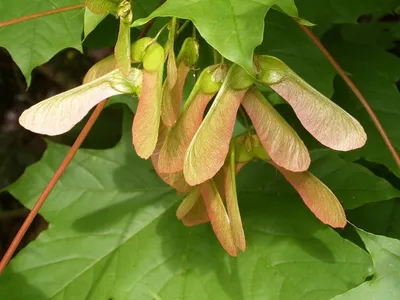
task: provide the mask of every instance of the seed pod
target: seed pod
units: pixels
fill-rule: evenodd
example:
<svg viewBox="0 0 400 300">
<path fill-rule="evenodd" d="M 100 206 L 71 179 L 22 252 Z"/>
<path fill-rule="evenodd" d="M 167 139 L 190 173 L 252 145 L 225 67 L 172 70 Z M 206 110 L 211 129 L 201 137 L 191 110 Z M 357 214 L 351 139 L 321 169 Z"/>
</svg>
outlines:
<svg viewBox="0 0 400 300">
<path fill-rule="evenodd" d="M 198 42 L 192 38 L 187 38 L 184 42 L 177 59 L 177 67 L 174 80 L 174 84 L 171 86 L 172 81 L 171 78 L 171 73 L 174 73 L 170 69 L 168 70 L 167 77 L 164 83 L 163 88 L 162 115 L 162 119 L 164 124 L 169 127 L 173 126 L 178 118 L 181 106 L 183 89 L 186 78 L 191 68 L 196 64 L 198 57 Z M 171 57 L 170 55 L 168 63 L 170 63 Z"/>
<path fill-rule="evenodd" d="M 23 112 L 19 120 L 20 124 L 27 129 L 37 133 L 49 135 L 58 135 L 67 132 L 75 125 L 96 105 L 105 99 L 114 95 L 139 93 L 142 82 L 142 73 L 139 69 L 132 68 L 130 75 L 127 79 L 119 70 L 115 70 L 97 79 L 85 84 L 42 101 Z"/>
<path fill-rule="evenodd" d="M 311 160 L 307 149 L 303 142 L 293 129 L 279 114 L 257 89 L 254 85 L 246 94 L 243 99 L 242 104 L 250 118 L 257 133 L 263 145 L 271 159 L 278 165 L 288 170 L 296 172 L 308 170 Z"/>
<path fill-rule="evenodd" d="M 291 172 L 272 163 L 282 174 L 286 179 L 297 191 L 307 206 L 316 217 L 324 223 L 335 228 L 344 228 L 347 222 L 344 210 L 339 201 L 329 188 L 308 171 L 304 172 Z"/>
<path fill-rule="evenodd" d="M 183 110 L 175 125 L 171 129 L 169 132 L 165 142 L 161 149 L 160 154 L 158 167 L 162 173 L 173 173 L 183 170 L 185 154 L 188 147 L 196 132 L 200 126 L 203 119 L 203 115 L 206 107 L 209 102 L 218 91 L 222 83 L 213 81 L 213 74 L 221 69 L 225 69 L 224 65 L 220 66 L 212 66 L 207 68 L 202 72 L 186 102 Z"/>
<path fill-rule="evenodd" d="M 209 222 L 210 221 L 208 216 L 206 207 L 204 201 L 201 196 L 195 201 L 195 202 L 193 206 L 189 212 L 185 215 L 183 216 L 181 220 L 185 226 L 193 226 Z"/>
<path fill-rule="evenodd" d="M 241 136 L 236 137 L 233 141 L 235 146 L 235 161 L 237 165 L 241 164 L 245 164 L 251 160 L 257 158 L 262 160 L 267 161 L 271 160 L 265 149 L 262 144 L 258 136 L 254 134 L 250 135 L 246 134 Z"/>
<path fill-rule="evenodd" d="M 243 97 L 250 86 L 254 83 L 254 79 L 246 73 L 244 69 L 237 65 L 233 65 L 230 69 L 226 78 L 213 103 L 205 118 L 190 144 L 185 156 L 184 169 L 185 180 L 191 185 L 197 185 L 213 177 L 223 165 L 229 149 L 229 143 L 232 135 L 237 112 Z"/>
<path fill-rule="evenodd" d="M 255 157 L 253 151 L 252 139 L 254 135 L 250 135 L 246 134 L 245 135 L 239 136 L 234 139 L 235 151 L 235 161 L 239 163 L 246 162 L 250 161 Z"/>
<path fill-rule="evenodd" d="M 143 84 L 135 117 L 134 118 L 132 129 L 132 136 L 133 144 L 138 155 L 139 156 L 145 159 L 149 158 L 153 152 L 156 146 L 160 121 L 162 96 L 161 94 L 164 63 L 164 48 L 157 43 L 153 43 L 147 47 L 143 59 Z"/>
<path fill-rule="evenodd" d="M 86 74 L 83 80 L 83 83 L 86 83 L 96 79 L 118 68 L 117 61 L 115 55 L 111 55 L 101 60 L 91 67 Z M 133 43 L 130 47 L 131 48 L 130 53 L 131 57 L 130 59 L 132 63 L 138 63 L 143 61 L 144 52 L 149 45 L 155 41 L 149 37 L 145 37 L 140 39 Z"/>
<path fill-rule="evenodd" d="M 234 242 L 232 235 L 229 218 L 225 209 L 224 205 L 213 180 L 209 180 L 200 184 L 200 189 L 207 211 L 208 216 L 215 234 L 224 249 L 232 256 L 237 256 L 237 249 Z"/>
<path fill-rule="evenodd" d="M 168 133 L 169 129 L 161 123 L 160 126 L 156 148 L 151 156 L 152 163 L 155 170 L 159 177 L 167 184 L 171 186 L 179 192 L 185 193 L 190 191 L 194 188 L 187 184 L 184 178 L 182 171 L 178 172 L 170 173 L 164 173 L 160 171 L 158 167 L 159 163 L 159 158 L 160 150 L 165 141 L 165 139 Z"/>
<path fill-rule="evenodd" d="M 134 42 L 131 46 L 131 61 L 134 63 L 138 63 L 142 62 L 147 48 L 149 46 L 156 41 L 149 37 L 144 37 Z"/>
<path fill-rule="evenodd" d="M 227 206 L 228 215 L 230 220 L 230 224 L 233 238 L 235 244 L 240 250 L 245 251 L 246 249 L 246 242 L 239 208 L 238 203 L 236 187 L 236 172 L 235 151 L 235 147 L 232 141 L 230 147 L 230 152 L 228 155 L 227 162 L 226 166 L 223 167 L 224 171 L 224 176 L 225 198 Z"/>
<path fill-rule="evenodd" d="M 195 204 L 201 197 L 201 195 L 200 191 L 198 187 L 195 187 L 192 191 L 188 193 L 188 194 L 183 200 L 179 206 L 176 212 L 176 215 L 178 219 L 182 219 L 184 216 L 188 214 Z"/>
<path fill-rule="evenodd" d="M 291 106 L 304 127 L 308 131 L 320 142 L 324 145 L 335 150 L 346 151 L 362 147 L 366 141 L 366 134 L 359 122 L 337 105 L 316 90 L 304 81 L 279 59 L 271 56 L 264 55 L 255 57 L 255 63 L 258 74 L 257 79 L 263 83 L 268 85 L 288 102 Z"/>
<path fill-rule="evenodd" d="M 114 52 L 118 67 L 125 76 L 128 76 L 131 69 L 131 58 L 130 26 L 133 16 L 132 17 L 131 4 L 127 1 L 122 1 L 118 10 L 117 14 L 120 18 L 120 23 L 118 37 Z"/>
</svg>

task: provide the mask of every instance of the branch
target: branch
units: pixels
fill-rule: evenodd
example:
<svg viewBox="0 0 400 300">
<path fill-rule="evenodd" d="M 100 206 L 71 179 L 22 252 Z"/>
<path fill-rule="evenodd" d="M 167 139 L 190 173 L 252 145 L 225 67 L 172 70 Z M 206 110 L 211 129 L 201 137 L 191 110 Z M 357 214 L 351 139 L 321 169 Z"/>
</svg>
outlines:
<svg viewBox="0 0 400 300">
<path fill-rule="evenodd" d="M 298 23 L 295 18 L 295 20 L 300 27 L 310 38 L 314 43 L 320 50 L 336 70 L 349 87 L 353 92 L 364 107 L 374 124 L 381 136 L 388 149 L 391 153 L 398 167 L 400 168 L 400 158 L 383 127 L 374 111 L 360 91 L 353 82 L 332 56 L 327 49 L 323 46 L 321 42 L 310 29 L 303 25 Z"/>
<path fill-rule="evenodd" d="M 77 9 L 85 7 L 85 4 L 75 4 L 77 5 L 72 5 L 54 9 L 52 9 L 36 13 L 29 15 L 24 16 L 9 20 L 1 22 L 0 23 L 0 28 L 22 22 L 45 16 L 63 12 Z"/>
</svg>

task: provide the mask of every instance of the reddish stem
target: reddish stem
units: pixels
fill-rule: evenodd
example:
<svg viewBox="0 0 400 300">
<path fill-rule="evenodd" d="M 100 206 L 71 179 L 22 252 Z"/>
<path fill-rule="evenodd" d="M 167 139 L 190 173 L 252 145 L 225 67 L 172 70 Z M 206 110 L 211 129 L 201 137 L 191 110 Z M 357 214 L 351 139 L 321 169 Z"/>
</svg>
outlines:
<svg viewBox="0 0 400 300">
<path fill-rule="evenodd" d="M 296 21 L 297 23 L 302 29 L 311 39 L 324 55 L 333 66 L 342 78 L 353 92 L 364 107 L 369 115 L 387 147 L 391 153 L 398 167 L 400 168 L 400 159 L 399 155 L 396 150 L 374 111 L 360 91 L 353 82 L 350 78 L 340 66 L 321 42 L 310 29 Z"/>
<path fill-rule="evenodd" d="M 85 4 L 75 4 L 77 5 L 72 5 L 54 9 L 52 9 L 36 13 L 29 15 L 24 16 L 1 22 L 0 23 L 0 28 L 22 22 L 26 21 L 45 16 L 63 12 L 77 9 L 85 7 Z"/>
<path fill-rule="evenodd" d="M 0 263 L 0 275 L 12 257 L 14 253 L 28 229 L 36 216 L 39 210 L 56 184 L 59 179 L 75 155 L 97 119 L 101 112 L 105 104 L 106 100 L 105 100 L 98 104 L 84 127 L 59 167 L 38 199 L 36 203 L 24 221 L 24 222 L 8 248 Z"/>
</svg>

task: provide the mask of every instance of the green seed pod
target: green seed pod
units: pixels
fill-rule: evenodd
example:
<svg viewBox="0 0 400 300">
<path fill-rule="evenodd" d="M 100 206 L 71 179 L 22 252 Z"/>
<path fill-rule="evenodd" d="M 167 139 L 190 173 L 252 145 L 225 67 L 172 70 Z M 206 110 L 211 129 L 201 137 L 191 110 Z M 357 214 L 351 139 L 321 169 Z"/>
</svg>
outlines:
<svg viewBox="0 0 400 300">
<path fill-rule="evenodd" d="M 145 70 L 149 72 L 153 72 L 159 70 L 160 68 L 164 63 L 164 56 L 165 56 L 163 47 L 160 44 L 156 43 L 152 43 L 152 44 L 148 46 L 143 57 L 143 66 Z"/>
<path fill-rule="evenodd" d="M 252 151 L 255 157 L 265 161 L 270 161 L 271 159 L 269 155 L 268 155 L 259 138 L 257 135 L 252 135 L 252 141 L 251 139 L 252 145 Z"/>
<path fill-rule="evenodd" d="M 254 56 L 255 65 L 256 69 L 257 79 L 261 82 L 268 85 L 277 83 L 281 81 L 290 70 L 287 65 L 280 60 L 274 57 L 266 55 Z"/>
<path fill-rule="evenodd" d="M 243 90 L 249 88 L 255 81 L 255 79 L 247 73 L 247 71 L 238 65 L 233 65 L 231 71 L 232 73 L 230 81 L 230 86 L 234 89 L 239 90 Z"/>
<path fill-rule="evenodd" d="M 143 61 L 143 57 L 146 49 L 154 40 L 152 38 L 148 37 L 145 37 L 138 40 L 131 45 L 131 59 L 133 63 L 138 63 Z"/>
<path fill-rule="evenodd" d="M 251 137 L 247 135 L 244 135 L 237 137 L 234 139 L 235 151 L 235 161 L 238 163 L 242 163 L 247 162 L 253 159 L 254 155 L 252 149 L 252 144 Z"/>
<path fill-rule="evenodd" d="M 197 63 L 199 55 L 199 46 L 198 42 L 194 39 L 190 37 L 186 38 L 183 44 L 179 54 L 177 60 L 178 63 L 182 61 L 188 66 L 193 66 Z"/>
<path fill-rule="evenodd" d="M 219 65 L 217 66 L 211 66 L 207 68 L 207 71 L 202 73 L 200 78 L 199 79 L 201 86 L 200 84 L 200 89 L 203 93 L 208 94 L 213 94 L 217 92 L 220 88 L 222 84 L 224 78 L 226 74 L 226 65 Z"/>
</svg>

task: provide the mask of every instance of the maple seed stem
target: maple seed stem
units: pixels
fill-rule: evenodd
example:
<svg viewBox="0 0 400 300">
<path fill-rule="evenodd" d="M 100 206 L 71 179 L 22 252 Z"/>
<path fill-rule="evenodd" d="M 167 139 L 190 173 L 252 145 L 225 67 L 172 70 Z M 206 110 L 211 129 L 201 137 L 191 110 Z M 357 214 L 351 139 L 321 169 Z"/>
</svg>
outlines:
<svg viewBox="0 0 400 300">
<path fill-rule="evenodd" d="M 72 10 L 79 9 L 85 7 L 85 4 L 76 4 L 74 5 L 73 5 L 57 8 L 39 12 L 38 13 L 34 13 L 30 15 L 26 15 L 21 17 L 18 17 L 13 19 L 0 22 L 0 28 L 3 27 L 26 21 L 45 16 L 59 13 Z"/>
<path fill-rule="evenodd" d="M 186 20 L 179 28 L 177 32 L 176 36 L 179 36 L 191 21 L 190 20 Z"/>
<path fill-rule="evenodd" d="M 0 275 L 4 269 L 7 265 L 28 229 L 32 223 L 37 214 L 39 210 L 58 181 L 64 172 L 75 155 L 91 129 L 93 125 L 99 116 L 105 104 L 106 99 L 98 104 L 89 119 L 72 146 L 61 164 L 38 199 L 36 203 L 24 221 L 18 232 L 11 243 L 6 252 L 0 263 Z"/>
<path fill-rule="evenodd" d="M 324 55 L 336 70 L 358 99 L 364 107 L 380 134 L 389 151 L 390 151 L 398 167 L 400 168 L 400 158 L 393 145 L 374 111 L 360 91 L 354 83 L 341 67 L 336 61 L 333 57 L 311 30 L 305 26 L 299 23 L 294 19 L 301 29 L 305 32 Z"/>
</svg>

